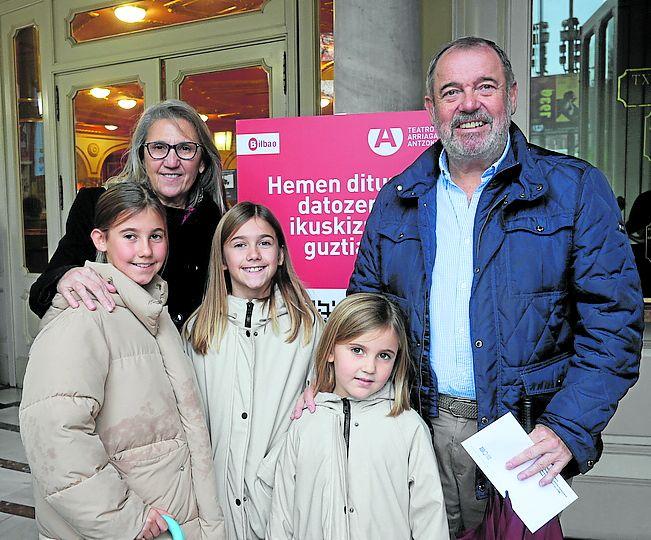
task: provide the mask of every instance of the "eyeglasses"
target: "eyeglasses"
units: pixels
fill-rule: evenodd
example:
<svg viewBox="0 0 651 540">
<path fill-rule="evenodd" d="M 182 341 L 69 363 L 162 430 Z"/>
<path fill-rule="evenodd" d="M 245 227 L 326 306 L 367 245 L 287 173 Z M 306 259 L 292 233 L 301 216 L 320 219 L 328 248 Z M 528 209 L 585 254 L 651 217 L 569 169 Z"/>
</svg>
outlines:
<svg viewBox="0 0 651 540">
<path fill-rule="evenodd" d="M 173 149 L 180 160 L 192 160 L 196 155 L 199 148 L 203 148 L 201 144 L 187 141 L 171 145 L 164 142 L 149 142 L 143 144 L 151 158 L 155 160 L 162 160 L 167 157 L 171 149 Z"/>
</svg>

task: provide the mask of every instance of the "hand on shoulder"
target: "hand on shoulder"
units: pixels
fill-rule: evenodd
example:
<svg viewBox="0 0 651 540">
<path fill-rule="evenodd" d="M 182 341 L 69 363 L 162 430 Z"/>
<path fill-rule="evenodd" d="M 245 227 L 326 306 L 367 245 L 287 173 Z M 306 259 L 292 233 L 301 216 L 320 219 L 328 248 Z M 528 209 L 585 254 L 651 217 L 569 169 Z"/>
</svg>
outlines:
<svg viewBox="0 0 651 540">
<path fill-rule="evenodd" d="M 116 293 L 116 289 L 113 284 L 107 282 L 92 269 L 87 267 L 76 267 L 67 271 L 61 278 L 57 284 L 57 290 L 64 298 L 71 308 L 75 309 L 79 307 L 80 303 L 75 297 L 73 291 L 77 294 L 87 309 L 94 311 L 96 306 L 91 295 L 109 312 L 113 311 L 115 303 L 110 293 Z"/>
</svg>

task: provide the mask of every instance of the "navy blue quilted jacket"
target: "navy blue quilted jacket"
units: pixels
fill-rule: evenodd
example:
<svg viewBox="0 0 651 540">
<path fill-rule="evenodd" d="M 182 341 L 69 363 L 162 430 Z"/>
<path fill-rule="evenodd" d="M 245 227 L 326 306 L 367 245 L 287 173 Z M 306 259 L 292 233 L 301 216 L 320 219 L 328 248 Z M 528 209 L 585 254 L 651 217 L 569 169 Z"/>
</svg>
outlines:
<svg viewBox="0 0 651 540">
<path fill-rule="evenodd" d="M 637 380 L 643 328 L 643 304 L 639 279 L 616 200 L 602 172 L 584 161 L 530 145 L 516 126 L 511 126 L 511 148 L 495 177 L 482 192 L 474 223 L 474 275 L 470 303 L 470 326 L 480 429 L 510 410 L 518 417 L 523 397 L 529 396 L 539 423 L 549 426 L 566 444 L 574 456 L 574 468 L 586 473 L 601 454 L 600 434 L 614 413 L 618 402 Z M 409 337 L 413 362 L 413 404 L 424 417 L 437 415 L 437 382 L 429 362 L 429 294 L 436 247 L 436 207 L 435 184 L 439 175 L 438 160 L 442 147 L 438 142 L 381 190 L 367 223 L 348 292 L 375 291 L 384 293 L 401 306 L 409 320 Z"/>
</svg>

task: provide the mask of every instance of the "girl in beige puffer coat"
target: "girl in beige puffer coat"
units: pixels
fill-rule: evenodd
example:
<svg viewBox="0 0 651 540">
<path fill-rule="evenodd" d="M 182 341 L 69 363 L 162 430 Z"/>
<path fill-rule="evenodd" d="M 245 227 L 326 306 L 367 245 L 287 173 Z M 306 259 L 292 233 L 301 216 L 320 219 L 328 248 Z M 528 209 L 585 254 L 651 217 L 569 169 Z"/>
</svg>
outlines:
<svg viewBox="0 0 651 540">
<path fill-rule="evenodd" d="M 185 332 L 188 354 L 193 360 L 208 419 L 218 486 L 219 501 L 224 511 L 229 540 L 263 539 L 268 518 L 276 459 L 290 423 L 290 414 L 297 397 L 304 389 L 311 369 L 313 356 L 321 325 L 321 319 L 292 267 L 281 226 L 268 208 L 244 201 L 235 206 L 222 217 L 213 240 L 207 288 L 203 303 L 189 322 Z"/>
<path fill-rule="evenodd" d="M 407 340 L 403 321 L 397 307 L 381 295 L 368 293 L 350 295 L 337 306 L 330 316 L 316 353 L 316 413 L 302 415 L 289 429 L 276 469 L 271 513 L 266 534 L 267 539 L 351 540 L 374 539 L 409 540 L 443 540 L 449 538 L 444 502 L 437 464 L 428 427 L 416 412 L 409 409 L 407 377 L 409 361 Z"/>
<path fill-rule="evenodd" d="M 40 539 L 123 539 L 169 537 L 162 514 L 169 514 L 181 524 L 187 539 L 225 539 L 222 511 L 218 505 L 208 435 L 193 370 L 166 307 L 167 285 L 157 274 L 166 260 L 167 250 L 165 211 L 154 192 L 133 182 L 113 186 L 100 197 L 96 209 L 96 227 L 91 235 L 98 251 L 109 263 L 85 263 L 116 287 L 115 308 L 111 314 L 99 306 L 94 310 L 72 309 L 60 294 L 55 297 L 30 352 L 20 411 L 21 434 L 34 481 L 36 516 Z"/>
</svg>

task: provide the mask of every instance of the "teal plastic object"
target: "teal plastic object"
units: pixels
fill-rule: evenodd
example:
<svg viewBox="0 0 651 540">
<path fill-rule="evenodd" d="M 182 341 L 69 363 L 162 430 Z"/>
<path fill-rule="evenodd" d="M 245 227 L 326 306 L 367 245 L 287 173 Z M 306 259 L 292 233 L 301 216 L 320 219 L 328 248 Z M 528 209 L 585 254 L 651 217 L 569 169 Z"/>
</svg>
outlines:
<svg viewBox="0 0 651 540">
<path fill-rule="evenodd" d="M 167 522 L 168 526 L 168 530 L 171 535 L 173 540 L 185 540 L 184 534 L 180 526 L 171 516 L 167 515 L 162 515 L 163 519 Z"/>
</svg>

